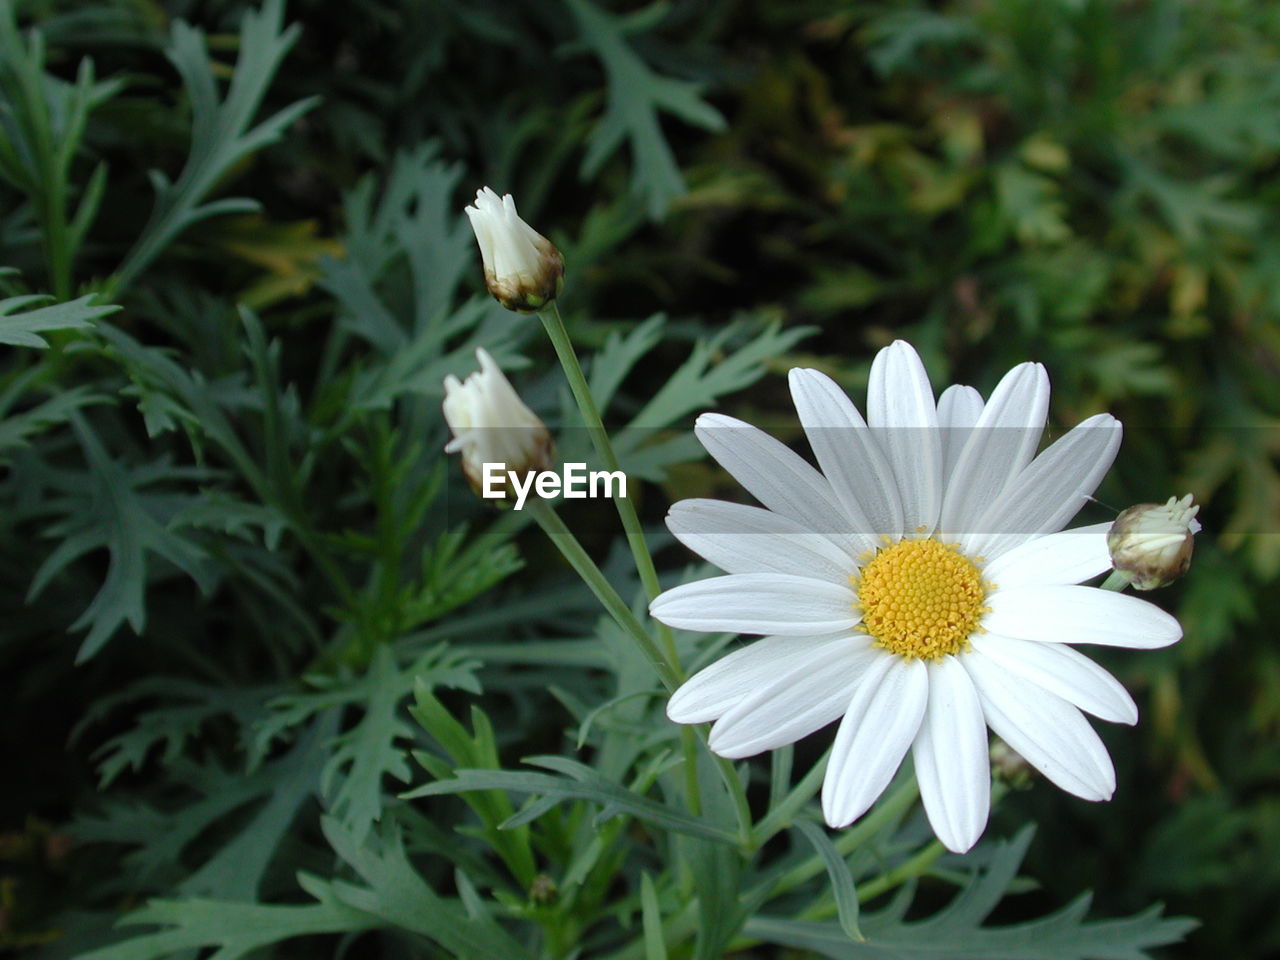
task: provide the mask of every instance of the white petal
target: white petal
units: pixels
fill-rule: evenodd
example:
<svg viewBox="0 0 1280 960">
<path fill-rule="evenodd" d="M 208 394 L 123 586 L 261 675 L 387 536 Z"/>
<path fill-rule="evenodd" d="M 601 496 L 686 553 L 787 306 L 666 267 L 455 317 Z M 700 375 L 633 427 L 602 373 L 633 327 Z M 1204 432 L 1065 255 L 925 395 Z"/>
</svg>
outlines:
<svg viewBox="0 0 1280 960">
<path fill-rule="evenodd" d="M 744 422 L 719 414 L 702 414 L 695 423 L 695 435 L 714 459 L 763 505 L 774 512 L 792 518 L 811 530 L 822 532 L 838 544 L 848 543 L 850 523 L 828 481 L 802 458 L 773 437 Z"/>
<path fill-rule="evenodd" d="M 493 251 L 494 243 L 491 217 L 474 207 L 466 207 L 465 211 L 469 218 L 481 253 L 483 269 L 487 273 L 493 273 L 494 269 L 493 260 Z"/>
<path fill-rule="evenodd" d="M 928 699 L 929 675 L 924 663 L 918 660 L 908 662 L 886 652 L 870 666 L 862 677 L 835 739 L 823 785 L 822 804 L 825 819 L 831 827 L 845 826 L 861 816 L 876 800 L 891 780 L 920 728 Z"/>
<path fill-rule="evenodd" d="M 931 533 L 936 525 L 941 504 L 942 451 L 935 399 L 924 367 L 915 349 L 900 339 L 879 352 L 873 361 L 868 390 L 868 421 L 894 472 L 902 502 L 904 531 Z"/>
<path fill-rule="evenodd" d="M 987 730 L 980 700 L 967 672 L 954 657 L 947 656 L 929 666 L 928 704 L 920 730 L 913 745 L 914 764 L 925 811 L 936 835 L 949 850 L 963 854 L 975 844 L 983 832 L 989 816 L 991 779 Z"/>
<path fill-rule="evenodd" d="M 761 508 L 707 499 L 689 499 L 673 504 L 667 517 L 667 526 L 682 544 L 728 573 L 786 573 L 846 583 L 856 566 L 855 557 L 836 546 L 823 535 L 805 527 L 797 521 Z"/>
<path fill-rule="evenodd" d="M 946 388 L 938 398 L 937 415 L 939 427 L 945 430 L 955 430 L 962 431 L 972 428 L 978 421 L 984 408 L 983 396 L 974 388 L 966 385 L 955 384 Z M 962 444 L 954 449 L 957 454 Z"/>
<path fill-rule="evenodd" d="M 851 628 L 858 621 L 853 606 L 856 597 L 850 587 L 825 581 L 791 575 L 751 573 L 710 578 L 676 587 L 663 593 L 650 604 L 650 614 L 672 627 L 709 632 L 731 632 L 784 636 L 805 636 Z"/>
<path fill-rule="evenodd" d="M 1082 422 L 1040 454 L 1009 484 L 985 513 L 960 540 L 966 552 L 993 560 L 1002 553 L 1036 536 L 1060 531 L 1079 510 L 1110 467 L 1118 450 L 1122 431 L 1119 422 L 1107 414 L 1099 414 Z"/>
<path fill-rule="evenodd" d="M 973 649 L 1000 663 L 1005 668 L 1087 712 L 1104 720 L 1132 725 L 1139 719 L 1137 706 L 1125 688 L 1106 670 L 1079 652 L 1063 644 L 1038 643 L 987 633 L 969 638 Z"/>
<path fill-rule="evenodd" d="M 980 393 L 972 387 L 956 384 L 945 389 L 938 399 L 937 417 L 942 436 L 943 466 L 942 476 L 944 488 L 959 455 L 969 437 L 969 433 L 980 417 L 984 407 L 984 403 Z"/>
<path fill-rule="evenodd" d="M 990 612 L 983 617 L 980 625 L 990 632 L 1019 639 L 1058 643 L 1079 643 L 1149 649 L 1167 646 L 1179 640 L 1183 633 L 1176 619 L 1153 604 L 1132 596 L 1088 586 L 1058 585 L 997 590 L 988 597 Z"/>
<path fill-rule="evenodd" d="M 1107 544 L 1107 534 L 1112 524 L 1105 522 L 1060 532 L 1031 540 L 1004 553 L 987 565 L 983 572 L 984 578 L 1003 589 L 1027 586 L 1077 584 L 1110 570 L 1112 562 Z"/>
<path fill-rule="evenodd" d="M 1046 421 L 1050 391 L 1047 372 L 1039 363 L 1022 363 L 1010 370 L 997 385 L 958 456 L 949 480 L 939 522 L 940 528 L 949 536 L 974 532 L 974 524 L 1013 478 L 1024 469 L 1033 457 Z"/>
<path fill-rule="evenodd" d="M 667 705 L 668 718 L 679 723 L 701 723 L 717 719 L 746 697 L 758 690 L 761 686 L 798 663 L 809 663 L 814 656 L 827 657 L 831 650 L 847 648 L 851 642 L 862 640 L 860 636 L 844 633 L 802 637 L 767 637 L 734 651 L 698 672 L 674 692 Z"/>
<path fill-rule="evenodd" d="M 819 371 L 794 367 L 788 376 L 791 394 L 808 440 L 822 469 L 850 519 L 853 530 L 864 534 L 861 550 L 873 549 L 880 544 L 880 534 L 898 539 L 903 533 L 903 522 L 897 482 L 887 460 L 853 403 L 839 386 Z"/>
<path fill-rule="evenodd" d="M 1060 788 L 1083 799 L 1095 801 L 1109 799 L 1116 789 L 1114 768 L 1103 744 L 1079 710 L 1059 697 L 1017 677 L 980 652 L 971 651 L 961 658 L 979 693 L 988 725 L 1014 750 Z"/>
<path fill-rule="evenodd" d="M 861 678 L 871 664 L 884 656 L 883 652 L 872 648 L 870 638 L 850 635 L 841 643 L 826 646 L 778 671 L 717 720 L 710 733 L 709 746 L 716 754 L 733 759 L 748 757 L 792 743 L 831 723 L 845 713 Z"/>
</svg>

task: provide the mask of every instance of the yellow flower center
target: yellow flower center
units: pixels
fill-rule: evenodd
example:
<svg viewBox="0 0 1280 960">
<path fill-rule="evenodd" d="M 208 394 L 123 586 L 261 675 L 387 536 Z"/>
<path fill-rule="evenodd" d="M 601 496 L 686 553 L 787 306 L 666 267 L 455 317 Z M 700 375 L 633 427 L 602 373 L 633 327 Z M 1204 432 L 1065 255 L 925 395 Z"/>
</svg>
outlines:
<svg viewBox="0 0 1280 960">
<path fill-rule="evenodd" d="M 857 594 L 863 629 L 883 648 L 906 659 L 921 658 L 935 660 L 967 650 L 970 634 L 980 630 L 979 619 L 990 609 L 983 604 L 991 585 L 983 581 L 979 568 L 956 547 L 934 539 L 903 540 L 880 549 L 851 579 Z"/>
</svg>

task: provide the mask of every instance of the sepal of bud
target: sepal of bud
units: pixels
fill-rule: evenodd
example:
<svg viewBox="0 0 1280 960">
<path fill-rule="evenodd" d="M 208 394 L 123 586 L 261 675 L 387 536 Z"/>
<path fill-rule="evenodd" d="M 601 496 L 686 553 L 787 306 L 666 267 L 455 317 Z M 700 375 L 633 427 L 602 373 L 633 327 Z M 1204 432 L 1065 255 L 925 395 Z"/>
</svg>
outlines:
<svg viewBox="0 0 1280 960">
<path fill-rule="evenodd" d="M 1194 543 L 1194 536 L 1201 528 L 1195 517 L 1199 509 L 1190 494 L 1180 499 L 1171 497 L 1164 505 L 1151 503 L 1137 504 L 1121 512 L 1108 533 L 1107 542 L 1115 570 L 1127 578 L 1135 589 L 1145 591 L 1167 585 L 1185 574 L 1190 564 Z"/>
<path fill-rule="evenodd" d="M 485 464 L 501 464 L 503 483 L 499 486 L 506 495 L 506 470 L 521 475 L 550 469 L 552 465 L 553 443 L 547 427 L 522 401 L 489 353 L 478 347 L 476 354 L 480 369 L 462 381 L 451 375 L 445 378 L 444 416 L 454 436 L 445 447 L 447 453 L 461 452 L 463 472 L 472 488 L 480 496 L 485 497 Z"/>
<path fill-rule="evenodd" d="M 474 206 L 465 207 L 482 255 L 486 285 L 492 296 L 506 309 L 526 313 L 539 311 L 556 298 L 563 288 L 564 264 L 562 255 L 552 243 L 534 230 L 518 216 L 514 200 L 510 194 L 500 197 L 486 186 L 478 191 Z"/>
</svg>

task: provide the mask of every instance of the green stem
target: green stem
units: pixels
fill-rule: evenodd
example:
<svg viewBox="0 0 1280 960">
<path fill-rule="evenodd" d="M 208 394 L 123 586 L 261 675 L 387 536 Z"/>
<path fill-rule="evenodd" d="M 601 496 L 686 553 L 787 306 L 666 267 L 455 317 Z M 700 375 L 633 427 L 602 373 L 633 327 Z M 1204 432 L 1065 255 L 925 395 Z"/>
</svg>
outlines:
<svg viewBox="0 0 1280 960">
<path fill-rule="evenodd" d="M 900 818 L 914 803 L 920 794 L 916 777 L 912 775 L 852 828 L 843 833 L 833 841 L 833 845 L 842 857 L 846 857 L 890 823 Z M 793 889 L 825 871 L 825 862 L 816 854 L 789 871 L 772 883 L 770 896 L 775 896 Z"/>
<path fill-rule="evenodd" d="M 639 620 L 606 578 L 548 501 L 534 499 L 528 506 L 537 522 L 616 622 L 635 642 L 668 690 L 674 690 L 681 680 L 678 673 L 664 656 Z"/>
<path fill-rule="evenodd" d="M 608 471 L 621 472 L 620 466 L 587 381 L 580 365 L 555 301 L 539 315 L 560 361 L 596 452 Z M 630 499 L 619 492 L 613 497 L 642 585 L 649 600 L 655 599 L 661 591 L 657 573 L 635 508 Z M 659 623 L 659 634 L 664 654 L 671 665 L 678 683 L 684 679 L 672 633 L 666 625 Z"/>
<path fill-rule="evenodd" d="M 895 868 L 857 887 L 857 896 L 860 903 L 865 903 L 900 885 L 907 880 L 924 874 L 945 851 L 943 844 L 936 839 L 912 857 Z"/>
<path fill-rule="evenodd" d="M 829 749 L 814 765 L 799 783 L 787 795 L 784 799 L 769 811 L 756 828 L 755 839 L 757 845 L 763 845 L 776 834 L 790 825 L 801 808 L 817 793 L 821 786 L 830 754 Z"/>
<path fill-rule="evenodd" d="M 1124 590 L 1130 583 L 1129 578 L 1118 570 L 1112 570 L 1105 581 L 1100 585 L 1101 589 L 1109 590 L 1118 592 Z"/>
</svg>

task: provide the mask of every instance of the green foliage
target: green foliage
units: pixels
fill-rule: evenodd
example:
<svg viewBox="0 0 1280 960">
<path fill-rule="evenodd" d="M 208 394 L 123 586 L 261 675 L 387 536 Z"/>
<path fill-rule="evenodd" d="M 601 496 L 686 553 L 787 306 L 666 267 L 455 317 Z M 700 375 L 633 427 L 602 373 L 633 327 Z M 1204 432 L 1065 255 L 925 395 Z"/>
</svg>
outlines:
<svg viewBox="0 0 1280 960">
<path fill-rule="evenodd" d="M 74 83 L 68 83 L 45 71 L 45 47 L 42 35 L 34 30 L 24 44 L 18 32 L 10 0 L 0 3 L 0 133 L 0 178 L 25 198 L 39 227 L 50 286 L 58 298 L 69 298 L 74 261 L 99 210 L 107 180 L 106 163 L 98 163 L 82 188 L 74 212 L 70 209 L 73 194 L 72 165 L 81 149 L 90 114 L 118 93 L 123 86 L 123 78 L 97 83 L 92 59 L 81 59 Z M 26 339 L 25 345 L 41 345 Z M 57 325 L 35 329 L 55 329 Z"/>
<path fill-rule="evenodd" d="M 298 29 L 283 27 L 283 0 L 267 0 L 260 11 L 248 11 L 243 18 L 237 62 L 226 98 L 220 101 L 203 33 L 182 21 L 175 21 L 166 53 L 181 76 L 191 110 L 191 151 L 180 175 L 172 183 L 162 171 L 152 170 L 149 175 L 157 198 L 151 217 L 114 276 L 111 289 L 118 291 L 128 286 L 181 232 L 208 218 L 232 212 L 252 211 L 258 207 L 254 200 L 226 198 L 205 204 L 204 198 L 238 162 L 278 139 L 287 127 L 315 104 L 311 100 L 300 101 L 252 127 L 253 118 L 281 61 L 296 40 Z"/>
<path fill-rule="evenodd" d="M 97 318 L 114 313 L 119 306 L 92 306 L 93 296 L 86 296 L 74 301 L 27 309 L 22 308 L 51 298 L 39 295 L 30 295 L 0 300 L 0 343 L 46 349 L 49 343 L 37 333 L 53 330 L 89 329 Z"/>
<path fill-rule="evenodd" d="M 49 511 L 64 518 L 46 528 L 46 535 L 62 541 L 45 560 L 32 578 L 29 599 L 37 599 L 50 581 L 70 564 L 94 549 L 105 548 L 110 556 L 107 573 L 93 601 L 69 629 L 90 629 L 77 655 L 78 662 L 92 657 L 126 620 L 135 631 L 142 632 L 146 623 L 145 595 L 150 555 L 169 561 L 208 591 L 212 582 L 204 568 L 205 552 L 195 543 L 169 528 L 174 509 L 184 503 L 183 496 L 149 489 L 155 484 L 199 477 L 199 472 L 170 466 L 163 460 L 141 465 L 131 472 L 112 460 L 96 435 L 79 420 L 73 421 L 86 458 L 87 474 L 51 478 L 51 485 L 63 495 L 47 502 Z"/>
<path fill-rule="evenodd" d="M 0 2 L 0 635 L 9 717 L 0 747 L 20 773 L 0 807 L 0 945 L 52 960 L 339 957 L 715 960 L 730 955 L 797 958 L 1266 956 L 1280 949 L 1280 811 L 1270 791 L 1280 771 L 1280 653 L 1266 627 L 1276 615 L 1280 502 L 1280 217 L 1272 174 L 1280 147 L 1280 18 L 1268 4 L 1163 0 L 1140 4 L 884 0 L 630 5 L 603 0 L 325 3 L 314 0 Z M 799 362 L 861 387 L 872 350 L 901 335 L 920 347 L 935 381 L 990 386 L 1014 362 L 1041 360 L 1054 378 L 1053 431 L 1106 407 L 1126 422 L 1125 448 L 1099 499 L 1115 507 L 1192 491 L 1205 506 L 1192 576 L 1155 600 L 1179 613 L 1187 639 L 1140 662 L 1108 661 L 1141 701 L 1143 724 L 1108 741 L 1121 775 L 1114 802 L 1087 806 L 1038 786 L 1002 802 L 982 844 L 962 859 L 933 844 L 906 779 L 850 830 L 822 830 L 801 779 L 805 747 L 738 764 L 714 764 L 699 733 L 668 722 L 662 685 L 524 514 L 478 502 L 444 451 L 443 379 L 468 374 L 484 346 L 554 433 L 561 461 L 595 459 L 537 319 L 507 314 L 485 294 L 464 203 L 484 182 L 514 194 L 526 219 L 563 249 L 569 270 L 560 303 L 667 582 L 689 563 L 660 527 L 667 503 L 723 484 L 690 431 L 697 413 L 715 408 L 798 435 L 782 373 Z M 622 601 L 642 617 L 646 598 L 608 504 L 568 505 L 561 511 Z M 709 663 L 732 639 L 675 636 L 683 667 Z"/>
<path fill-rule="evenodd" d="M 720 131 L 725 127 L 722 115 L 699 97 L 697 85 L 656 74 L 635 54 L 626 41 L 626 35 L 652 26 L 666 14 L 660 3 L 624 18 L 609 15 L 587 0 L 567 0 L 582 31 L 582 40 L 603 63 L 608 83 L 608 108 L 590 137 L 582 168 L 583 179 L 591 179 L 626 139 L 632 152 L 633 187 L 643 198 L 651 218 L 664 214 L 671 200 L 684 193 L 684 183 L 673 154 L 660 130 L 659 111 L 666 111 L 708 131 Z"/>
<path fill-rule="evenodd" d="M 161 925 L 169 929 L 132 938 L 123 943 L 82 954 L 83 960 L 157 960 L 200 947 L 217 947 L 213 957 L 219 960 L 237 960 L 257 948 L 274 943 L 285 937 L 322 933 L 341 933 L 357 931 L 376 925 L 377 918 L 347 906 L 334 896 L 325 901 L 305 906 L 269 906 L 200 899 L 173 901 L 156 900 L 125 918 L 128 925 Z"/>
<path fill-rule="evenodd" d="M 1017 957 L 1030 960 L 1102 958 L 1106 960 L 1144 960 L 1153 956 L 1147 950 L 1179 941 L 1195 925 L 1193 921 L 1161 919 L 1158 907 L 1124 920 L 1089 923 L 1083 919 L 1091 901 L 1087 895 L 1049 916 L 1016 925 L 989 927 L 982 923 L 1006 892 L 1030 843 L 1032 828 L 1027 828 L 1013 841 L 1000 844 L 989 863 L 945 908 L 924 920 L 904 921 L 910 902 L 909 889 L 883 910 L 864 918 L 865 942 L 854 942 L 835 925 L 759 917 L 747 924 L 747 933 L 766 941 L 811 950 L 834 960 L 860 960 L 870 958 L 970 957 L 974 956 Z"/>
</svg>

